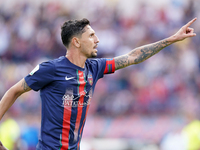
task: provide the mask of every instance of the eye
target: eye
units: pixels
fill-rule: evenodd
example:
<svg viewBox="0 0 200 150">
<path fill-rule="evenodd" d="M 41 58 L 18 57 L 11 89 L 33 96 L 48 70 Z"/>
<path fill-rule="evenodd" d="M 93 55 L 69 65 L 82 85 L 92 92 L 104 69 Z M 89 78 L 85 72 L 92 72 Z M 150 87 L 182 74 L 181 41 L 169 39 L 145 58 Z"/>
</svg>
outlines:
<svg viewBox="0 0 200 150">
<path fill-rule="evenodd" d="M 94 33 L 90 34 L 90 37 L 93 37 L 94 35 Z"/>
</svg>

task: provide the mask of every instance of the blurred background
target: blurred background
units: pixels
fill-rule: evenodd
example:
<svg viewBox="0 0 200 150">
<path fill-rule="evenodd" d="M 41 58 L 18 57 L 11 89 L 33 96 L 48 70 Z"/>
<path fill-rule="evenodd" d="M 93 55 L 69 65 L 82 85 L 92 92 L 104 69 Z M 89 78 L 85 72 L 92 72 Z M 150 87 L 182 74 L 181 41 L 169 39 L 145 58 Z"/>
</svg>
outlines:
<svg viewBox="0 0 200 150">
<path fill-rule="evenodd" d="M 0 0 L 0 99 L 8 89 L 22 78 L 26 76 L 38 63 L 65 55 L 66 51 L 61 42 L 60 33 L 60 28 L 63 22 L 70 19 L 79 19 L 86 18 L 90 20 L 92 26 L 100 40 L 98 51 L 98 57 L 112 58 L 119 55 L 124 54 L 137 47 L 163 39 L 175 33 L 186 23 L 195 17 L 199 18 L 192 26 L 197 34 L 197 36 L 172 45 L 157 54 L 144 62 L 117 71 L 111 75 L 105 75 L 104 78 L 98 81 L 89 111 L 84 131 L 81 145 L 83 150 L 200 150 L 200 111 L 200 45 L 200 0 L 164 0 L 160 1 L 154 0 L 69 0 L 36 0 L 32 1 L 24 0 Z M 34 150 L 38 140 L 38 135 L 40 127 L 40 117 L 41 101 L 38 92 L 31 91 L 19 97 L 15 103 L 4 116 L 0 123 L 0 140 L 11 150 Z"/>
</svg>

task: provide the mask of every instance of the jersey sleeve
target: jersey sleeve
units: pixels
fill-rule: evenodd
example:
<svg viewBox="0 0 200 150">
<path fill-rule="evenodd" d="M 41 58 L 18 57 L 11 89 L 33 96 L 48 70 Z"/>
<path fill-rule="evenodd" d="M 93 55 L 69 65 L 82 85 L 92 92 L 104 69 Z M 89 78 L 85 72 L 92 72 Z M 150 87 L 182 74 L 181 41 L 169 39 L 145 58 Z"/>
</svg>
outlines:
<svg viewBox="0 0 200 150">
<path fill-rule="evenodd" d="M 45 62 L 43 63 L 42 63 L 36 66 L 25 78 L 25 80 L 29 87 L 35 91 L 37 91 L 41 89 L 45 86 L 50 83 L 54 80 L 55 69 L 55 65 L 51 62 Z"/>
<path fill-rule="evenodd" d="M 93 72 L 96 72 L 94 73 L 97 78 L 96 78 L 97 80 L 103 77 L 105 73 L 106 74 L 114 73 L 115 71 L 115 63 L 114 59 L 101 58 L 99 59 L 95 59 L 91 61 L 91 63 L 93 67 Z"/>
<path fill-rule="evenodd" d="M 106 59 L 105 69 L 104 70 L 104 74 L 108 74 L 116 72 L 115 71 L 115 62 L 114 58 L 110 59 Z"/>
</svg>

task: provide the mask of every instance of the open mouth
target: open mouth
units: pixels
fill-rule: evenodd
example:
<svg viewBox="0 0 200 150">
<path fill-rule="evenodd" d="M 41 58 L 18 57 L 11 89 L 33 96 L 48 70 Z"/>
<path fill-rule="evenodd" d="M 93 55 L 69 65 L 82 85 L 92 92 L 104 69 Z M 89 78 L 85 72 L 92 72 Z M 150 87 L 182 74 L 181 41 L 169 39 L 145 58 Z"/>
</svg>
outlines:
<svg viewBox="0 0 200 150">
<path fill-rule="evenodd" d="M 97 43 L 94 47 L 95 50 L 98 46 Z"/>
</svg>

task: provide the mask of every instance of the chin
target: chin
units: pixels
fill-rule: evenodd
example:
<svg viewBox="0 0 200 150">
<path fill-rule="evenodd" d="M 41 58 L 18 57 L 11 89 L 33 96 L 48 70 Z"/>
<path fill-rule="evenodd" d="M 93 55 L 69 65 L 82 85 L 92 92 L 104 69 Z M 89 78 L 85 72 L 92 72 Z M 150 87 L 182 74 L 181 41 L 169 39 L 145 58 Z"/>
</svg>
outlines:
<svg viewBox="0 0 200 150">
<path fill-rule="evenodd" d="M 96 58 L 97 57 L 97 53 L 91 53 L 91 58 Z"/>
<path fill-rule="evenodd" d="M 96 58 L 98 56 L 96 55 L 92 55 L 91 58 Z"/>
</svg>

